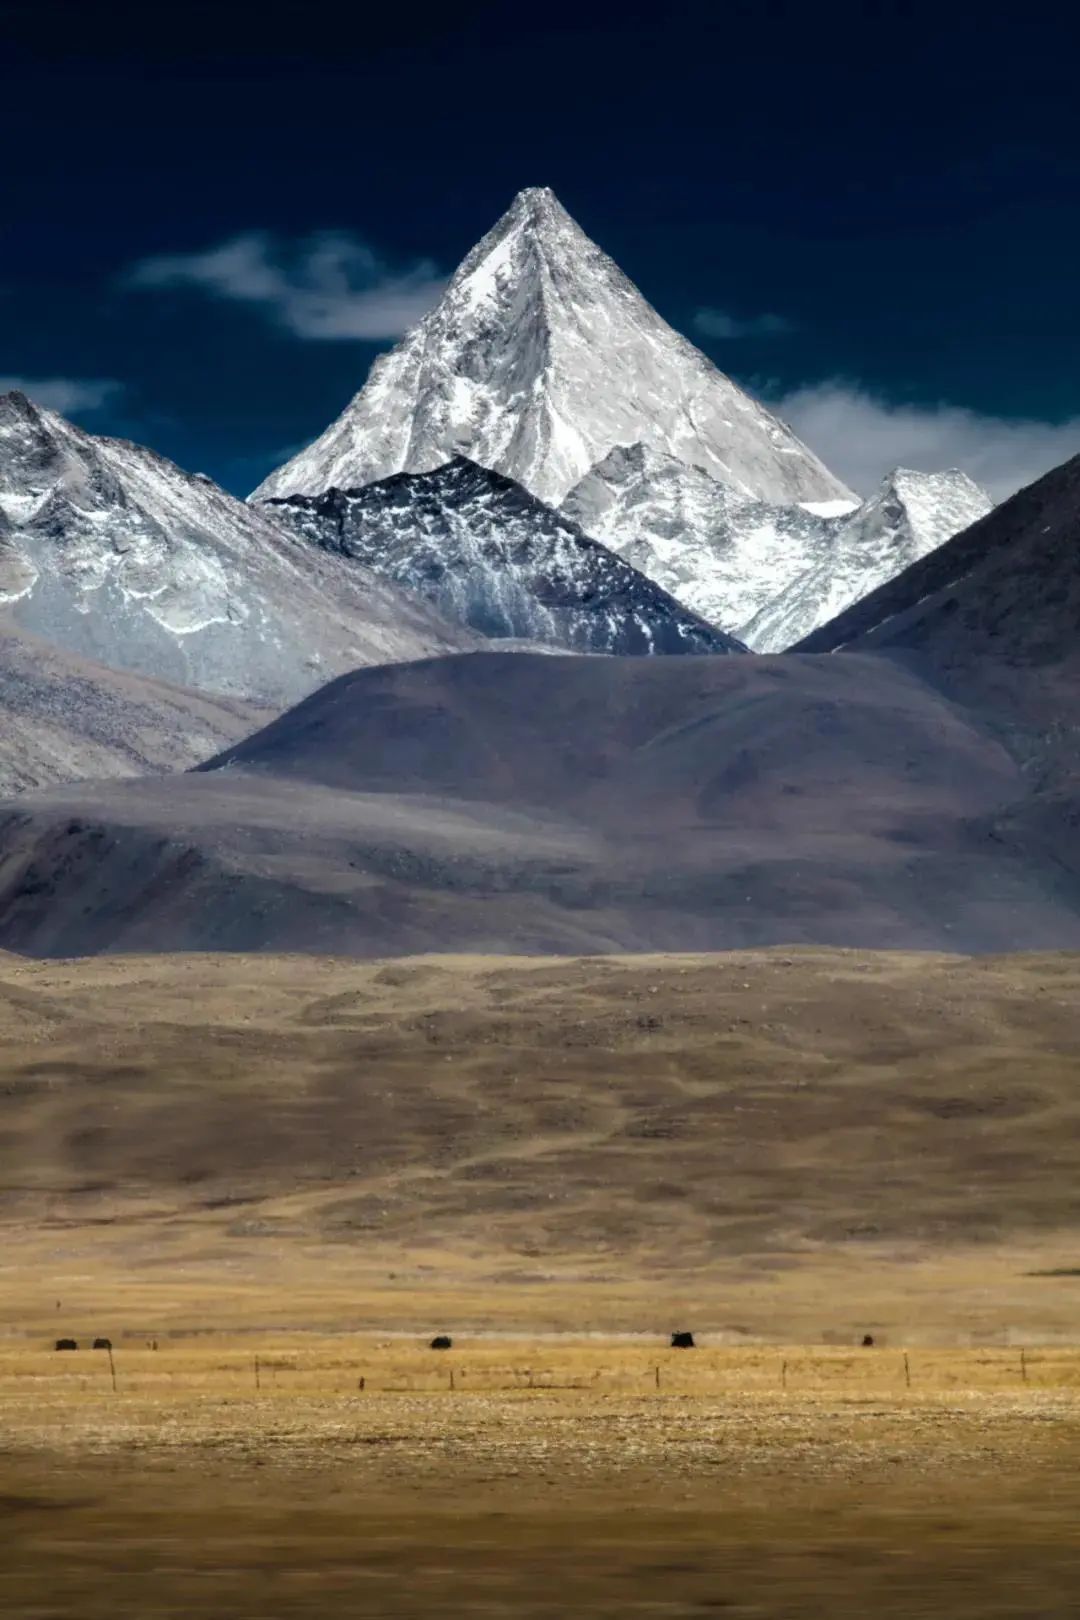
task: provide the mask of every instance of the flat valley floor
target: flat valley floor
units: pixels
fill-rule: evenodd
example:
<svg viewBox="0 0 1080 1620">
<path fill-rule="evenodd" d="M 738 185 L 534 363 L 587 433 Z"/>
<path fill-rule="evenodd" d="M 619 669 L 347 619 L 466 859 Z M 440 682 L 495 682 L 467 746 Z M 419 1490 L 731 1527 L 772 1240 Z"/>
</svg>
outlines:
<svg viewBox="0 0 1080 1620">
<path fill-rule="evenodd" d="M 255 1389 L 251 1346 L 116 1353 L 81 1351 L 55 1370 L 40 1351 L 7 1352 L 0 1360 L 2 1437 L 0 1605 L 27 1620 L 155 1620 L 365 1616 L 730 1616 L 956 1617 L 960 1620 L 1075 1616 L 1080 1581 L 1080 1354 L 1033 1354 L 1022 1375 L 1015 1352 L 909 1354 L 910 1389 L 896 1351 L 673 1351 L 608 1343 L 468 1342 L 443 1355 L 387 1341 L 264 1345 Z"/>
<path fill-rule="evenodd" d="M 725 956 L 560 961 L 434 958 L 401 962 L 185 957 L 38 963 L 0 957 L 0 1610 L 29 1620 L 287 1620 L 293 1616 L 727 1616 L 982 1620 L 1075 1616 L 1080 1595 L 1080 958 L 1065 955 L 995 958 L 766 950 Z M 695 1331 L 694 1351 L 668 1349 L 673 1328 Z M 453 1334 L 450 1352 L 426 1348 L 437 1332 Z"/>
</svg>

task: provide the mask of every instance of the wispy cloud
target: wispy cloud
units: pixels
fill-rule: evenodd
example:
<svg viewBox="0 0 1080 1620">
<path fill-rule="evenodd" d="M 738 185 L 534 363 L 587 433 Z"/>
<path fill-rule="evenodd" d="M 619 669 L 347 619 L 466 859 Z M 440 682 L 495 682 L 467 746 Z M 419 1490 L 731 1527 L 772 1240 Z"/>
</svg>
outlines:
<svg viewBox="0 0 1080 1620">
<path fill-rule="evenodd" d="M 123 383 L 109 379 L 88 379 L 57 377 L 45 378 L 33 378 L 15 375 L 0 376 L 0 394 L 15 391 L 23 392 L 37 404 L 65 415 L 73 413 L 89 414 L 98 412 L 115 403 L 123 391 Z"/>
<path fill-rule="evenodd" d="M 201 252 L 153 257 L 136 264 L 123 279 L 126 286 L 143 289 L 189 286 L 211 297 L 248 304 L 300 338 L 322 341 L 364 340 L 377 341 L 400 336 L 434 305 L 446 285 L 431 261 L 421 261 L 403 269 L 390 268 L 364 241 L 346 233 L 317 233 L 291 243 L 263 231 L 237 236 Z"/>
<path fill-rule="evenodd" d="M 891 403 L 854 383 L 838 379 L 792 391 L 778 401 L 777 410 L 832 470 L 859 493 L 869 494 L 887 473 L 899 465 L 927 472 L 959 467 L 999 501 L 1080 451 L 1080 417 L 1061 423 L 984 415 L 963 407 L 943 403 L 927 407 Z"/>
<path fill-rule="evenodd" d="M 782 336 L 795 330 L 795 323 L 781 315 L 769 313 L 746 317 L 739 317 L 718 309 L 706 307 L 698 310 L 694 317 L 694 327 L 703 335 L 717 339 L 726 340 L 753 337 Z"/>
</svg>

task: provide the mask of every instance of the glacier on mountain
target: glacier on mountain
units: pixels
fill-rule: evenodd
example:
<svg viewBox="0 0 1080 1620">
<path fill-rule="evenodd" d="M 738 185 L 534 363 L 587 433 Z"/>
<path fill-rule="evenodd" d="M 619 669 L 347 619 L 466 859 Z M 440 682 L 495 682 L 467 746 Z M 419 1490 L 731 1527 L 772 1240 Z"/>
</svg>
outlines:
<svg viewBox="0 0 1080 1620">
<path fill-rule="evenodd" d="M 704 471 L 746 498 L 782 503 L 837 501 L 851 495 L 783 422 L 751 398 L 655 312 L 625 275 L 585 234 L 545 187 L 520 192 L 504 216 L 463 261 L 437 306 L 388 353 L 376 358 L 365 385 L 341 415 L 315 442 L 277 470 L 254 493 L 253 500 L 358 487 L 397 473 L 431 471 L 459 454 L 513 479 L 553 506 L 616 446 L 640 443 Z"/>
</svg>

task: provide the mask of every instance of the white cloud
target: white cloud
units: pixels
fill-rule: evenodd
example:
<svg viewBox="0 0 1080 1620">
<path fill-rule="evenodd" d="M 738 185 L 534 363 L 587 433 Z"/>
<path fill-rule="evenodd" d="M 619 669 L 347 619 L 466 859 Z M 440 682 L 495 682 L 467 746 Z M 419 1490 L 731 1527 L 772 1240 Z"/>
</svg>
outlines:
<svg viewBox="0 0 1080 1620">
<path fill-rule="evenodd" d="M 238 236 L 200 253 L 160 256 L 137 263 L 124 279 L 127 286 L 145 289 L 189 285 L 213 297 L 251 304 L 298 337 L 325 341 L 358 340 L 378 341 L 400 336 L 434 305 L 446 285 L 432 263 L 425 260 L 403 270 L 391 270 L 365 243 L 345 233 L 317 233 L 290 244 L 262 232 Z"/>
<path fill-rule="evenodd" d="M 32 378 L 10 375 L 0 377 L 0 394 L 15 391 L 23 392 L 37 404 L 65 415 L 73 413 L 92 413 L 102 410 L 112 403 L 123 390 L 121 382 L 109 379 L 47 378 Z"/>
<path fill-rule="evenodd" d="M 724 340 L 748 337 L 774 336 L 783 335 L 794 330 L 794 323 L 780 315 L 769 313 L 748 317 L 738 317 L 714 308 L 700 308 L 694 316 L 694 326 L 702 335 Z"/>
<path fill-rule="evenodd" d="M 1080 451 L 1080 417 L 1061 423 L 983 415 L 967 408 L 943 403 L 926 407 L 890 403 L 857 385 L 839 379 L 797 389 L 780 399 L 776 409 L 829 467 L 858 493 L 869 494 L 887 473 L 899 465 L 924 472 L 958 467 L 1000 501 Z"/>
</svg>

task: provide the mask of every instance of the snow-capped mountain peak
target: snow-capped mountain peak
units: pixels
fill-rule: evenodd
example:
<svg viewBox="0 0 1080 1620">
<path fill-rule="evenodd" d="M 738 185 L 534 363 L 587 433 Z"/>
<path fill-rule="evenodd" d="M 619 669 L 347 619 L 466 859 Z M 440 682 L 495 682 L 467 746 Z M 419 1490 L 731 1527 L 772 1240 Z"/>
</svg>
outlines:
<svg viewBox="0 0 1080 1620">
<path fill-rule="evenodd" d="M 610 258 L 590 240 L 546 187 L 520 191 L 505 214 L 460 264 L 439 303 L 394 349 L 376 359 L 364 388 L 323 435 L 259 486 L 255 499 L 362 486 L 395 473 L 431 471 L 458 453 L 511 477 L 548 504 L 558 504 L 582 477 L 617 446 L 641 443 L 709 473 L 746 497 L 782 502 L 843 500 L 850 494 L 784 424 L 748 396 L 663 320 Z"/>
<path fill-rule="evenodd" d="M 961 471 L 931 474 L 897 468 L 868 501 L 782 504 L 748 500 L 700 470 L 640 444 L 615 449 L 570 492 L 561 511 L 709 621 L 726 627 L 757 652 L 778 652 L 988 511 L 990 499 Z"/>
<path fill-rule="evenodd" d="M 923 548 L 921 554 L 942 544 L 960 529 L 968 526 L 992 508 L 990 497 L 966 474 L 957 467 L 932 474 L 899 467 L 888 474 L 878 492 L 865 504 L 864 513 L 874 509 L 891 522 L 898 544 L 910 546 L 913 542 Z M 905 556 L 902 567 L 915 560 L 914 556 Z"/>
<path fill-rule="evenodd" d="M 986 493 L 959 469 L 929 474 L 899 467 L 886 476 L 878 491 L 848 517 L 837 522 L 821 554 L 741 629 L 745 639 L 758 651 L 779 651 L 789 647 L 987 514 L 994 504 Z"/>
<path fill-rule="evenodd" d="M 743 627 L 806 569 L 827 543 L 836 523 L 796 503 L 781 504 L 749 499 L 702 470 L 640 443 L 615 448 L 569 493 L 560 510 L 694 610 L 746 641 Z M 847 512 L 853 503 L 839 500 L 821 504 Z"/>
<path fill-rule="evenodd" d="M 455 649 L 473 640 L 428 608 L 358 566 L 314 551 L 274 522 L 269 514 L 237 500 L 204 477 L 187 473 L 164 457 L 126 440 L 92 436 L 18 393 L 0 396 L 0 603 L 20 630 L 43 637 L 68 653 L 157 678 L 271 704 L 293 701 L 327 676 L 360 664 Z"/>
</svg>

